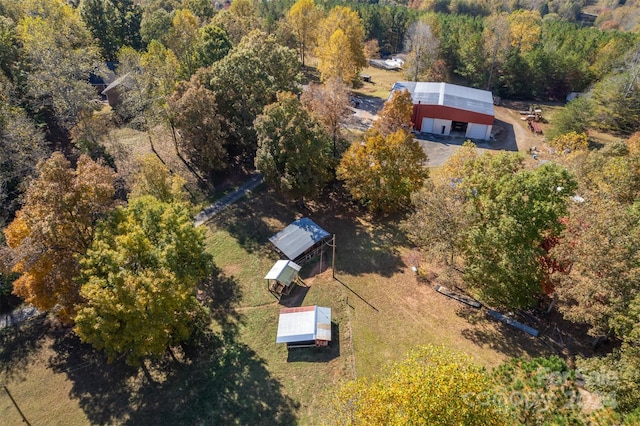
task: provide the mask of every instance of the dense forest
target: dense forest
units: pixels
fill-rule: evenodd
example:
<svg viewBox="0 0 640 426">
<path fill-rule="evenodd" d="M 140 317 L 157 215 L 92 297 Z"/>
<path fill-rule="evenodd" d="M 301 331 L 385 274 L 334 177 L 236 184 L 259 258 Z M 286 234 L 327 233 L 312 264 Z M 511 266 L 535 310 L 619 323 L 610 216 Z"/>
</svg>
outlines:
<svg viewBox="0 0 640 426">
<path fill-rule="evenodd" d="M 16 141 L 3 145 L 2 192 L 2 219 L 9 220 L 18 206 L 24 180 L 33 174 L 36 163 L 53 150 L 79 150 L 95 157 L 105 154 L 94 139 L 102 124 L 91 116 L 101 105 L 97 91 L 89 82 L 90 75 L 113 75 L 106 64 L 127 81 L 122 101 L 114 109 L 114 122 L 144 130 L 161 123 L 173 129 L 176 147 L 205 182 L 214 174 L 239 164 L 252 164 L 258 143 L 252 121 L 279 91 L 299 92 L 302 77 L 294 50 L 304 64 L 306 55 L 316 55 L 325 81 L 330 73 L 349 73 L 347 83 L 357 83 L 357 71 L 367 62 L 361 51 L 350 42 L 349 51 L 335 49 L 335 43 L 318 35 L 328 34 L 317 19 L 335 6 L 325 3 L 308 12 L 309 6 L 301 5 L 289 12 L 290 3 L 240 1 L 220 12 L 206 0 L 183 2 L 85 1 L 70 5 L 3 1 L 2 6 L 2 53 L 3 139 Z M 570 109 L 559 133 L 590 128 L 626 135 L 633 133 L 639 116 L 636 90 L 639 56 L 636 33 L 579 26 L 573 18 L 549 12 L 542 15 L 539 9 L 520 9 L 515 5 L 493 4 L 487 11 L 465 10 L 460 3 L 408 5 L 352 3 L 360 29 L 353 22 L 344 24 L 355 30 L 346 39 L 366 41 L 368 57 L 407 52 L 411 79 L 449 81 L 491 90 L 503 98 L 562 100 L 571 92 L 590 92 Z M 198 126 L 191 126 L 196 100 L 217 112 Z M 343 62 L 350 70 L 327 70 L 337 61 L 328 59 L 350 52 Z M 66 21 L 63 31 L 53 30 Z"/>
<path fill-rule="evenodd" d="M 617 393 L 617 404 L 600 417 L 569 410 L 561 387 L 537 390 L 559 398 L 551 411 L 531 417 L 515 404 L 509 413 L 495 411 L 490 402 L 473 399 L 482 410 L 470 413 L 498 424 L 588 421 L 632 422 L 640 417 L 640 268 L 640 38 L 633 3 L 601 6 L 596 23 L 585 24 L 583 9 L 595 7 L 580 1 L 423 0 L 372 2 L 293 0 L 213 2 L 209 0 L 0 0 L 0 227 L 0 295 L 13 294 L 56 317 L 112 360 L 123 356 L 130 365 L 140 365 L 190 337 L 205 324 L 208 313 L 194 291 L 214 267 L 202 231 L 191 224 L 196 208 L 227 178 L 261 171 L 269 188 L 303 205 L 330 188 L 341 188 L 361 206 L 362 212 L 385 219 L 395 214 L 406 216 L 405 235 L 426 255 L 463 274 L 467 291 L 494 306 L 520 310 L 551 304 L 568 319 L 586 326 L 591 336 L 611 342 L 608 354 L 578 361 L 592 391 Z M 386 102 L 374 126 L 355 138 L 342 132 L 352 92 L 362 84 L 361 72 L 370 59 L 400 54 L 407 60 L 399 79 L 449 82 L 490 90 L 498 98 L 564 102 L 572 91 L 581 94 L 556 115 L 546 136 L 554 161 L 532 169 L 520 153 L 482 154 L 467 142 L 432 179 L 424 166 L 427 158 L 410 131 L 411 101 L 406 93 L 397 93 Z M 399 374 L 372 387 L 355 381 L 342 391 L 342 415 L 388 424 L 385 397 L 398 402 L 408 395 L 398 383 L 412 380 L 411 371 L 425 359 L 442 360 L 451 356 L 423 350 L 397 369 Z M 463 391 L 487 397 L 498 387 L 540 365 L 563 372 L 569 368 L 560 360 L 515 361 L 490 377 L 454 357 L 462 382 L 478 380 L 481 386 Z M 152 154 L 136 159 L 135 170 L 125 174 L 103 141 L 124 127 L 142 132 Z M 189 174 L 190 183 L 168 166 L 155 146 L 165 137 Z M 618 140 L 604 145 L 589 136 L 594 131 L 611 134 Z M 598 374 L 616 376 L 616 381 L 597 381 Z"/>
</svg>

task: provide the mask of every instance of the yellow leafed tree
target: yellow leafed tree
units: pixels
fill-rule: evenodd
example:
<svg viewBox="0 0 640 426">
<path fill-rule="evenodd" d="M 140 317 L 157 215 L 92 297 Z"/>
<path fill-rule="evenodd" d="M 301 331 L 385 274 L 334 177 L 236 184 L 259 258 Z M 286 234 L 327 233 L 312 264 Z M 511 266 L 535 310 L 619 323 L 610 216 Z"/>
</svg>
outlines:
<svg viewBox="0 0 640 426">
<path fill-rule="evenodd" d="M 336 414 L 337 424 L 356 425 L 480 425 L 485 426 L 510 424 L 506 415 L 496 403 L 497 399 L 488 376 L 482 369 L 469 363 L 466 357 L 462 354 L 452 352 L 440 347 L 427 346 L 419 348 L 410 354 L 406 360 L 394 366 L 388 375 L 371 380 L 360 379 L 346 383 L 338 393 L 336 400 Z"/>
<path fill-rule="evenodd" d="M 298 0 L 291 8 L 287 16 L 287 20 L 291 27 L 296 38 L 301 62 L 304 67 L 305 64 L 305 56 L 308 49 L 314 45 L 316 38 L 318 25 L 322 17 L 322 13 L 312 0 Z"/>
<path fill-rule="evenodd" d="M 471 164 L 478 158 L 480 154 L 475 144 L 469 140 L 466 140 L 463 144 L 454 154 L 450 156 L 442 167 L 442 173 L 438 174 L 441 176 L 440 180 L 444 179 L 448 185 L 451 179 L 455 180 L 460 179 L 467 175 Z"/>
<path fill-rule="evenodd" d="M 633 155 L 637 155 L 640 151 L 640 132 L 635 132 L 635 133 L 631 135 L 628 139 L 626 143 L 629 148 L 629 152 Z"/>
<path fill-rule="evenodd" d="M 415 141 L 410 133 L 404 130 L 399 130 L 386 136 L 374 130 L 366 134 L 364 143 L 353 143 L 344 155 L 337 170 L 338 178 L 345 181 L 345 185 L 354 199 L 359 201 L 372 211 L 389 212 L 401 210 L 409 205 L 411 193 L 417 191 L 428 177 L 428 170 L 425 166 L 427 158 L 420 145 Z"/>
<path fill-rule="evenodd" d="M 147 357 L 154 357 L 163 354 L 167 348 L 188 338 L 195 326 L 196 320 L 203 311 L 196 298 L 195 287 L 207 274 L 211 265 L 211 258 L 204 250 L 203 231 L 194 227 L 188 205 L 176 202 L 165 203 L 149 195 L 130 200 L 128 207 L 117 209 L 98 227 L 94 241 L 81 261 L 82 272 L 79 280 L 82 284 L 81 292 L 86 302 L 78 311 L 75 330 L 82 340 L 105 352 L 110 361 L 123 354 L 130 365 L 137 365 Z"/>
<path fill-rule="evenodd" d="M 536 10 L 532 11 L 522 10 L 513 11 L 509 16 L 510 36 L 512 46 L 518 49 L 522 52 L 528 52 L 532 50 L 537 42 L 539 41 L 541 33 L 541 18 L 540 13 Z"/>
<path fill-rule="evenodd" d="M 182 201 L 187 201 L 188 195 L 184 189 L 186 181 L 180 175 L 172 175 L 168 167 L 160 161 L 156 155 L 152 154 L 148 154 L 137 160 L 137 168 L 134 177 L 130 198 L 136 198 L 145 195 L 151 195 L 163 202 Z"/>
<path fill-rule="evenodd" d="M 326 44 L 318 48 L 317 53 L 321 58 L 318 67 L 324 81 L 331 79 L 335 79 L 344 82 L 348 82 L 352 80 L 356 67 L 352 60 L 351 54 L 349 50 L 349 41 L 346 35 L 341 29 L 337 29 L 328 40 Z"/>
<path fill-rule="evenodd" d="M 181 10 L 175 10 L 172 25 L 167 38 L 167 43 L 179 61 L 181 74 L 186 78 L 190 77 L 196 71 L 197 65 L 195 50 L 200 37 L 198 19 L 191 11 L 183 9 Z"/>
<path fill-rule="evenodd" d="M 571 151 L 584 151 L 588 150 L 589 145 L 587 135 L 586 133 L 570 132 L 557 137 L 550 141 L 550 145 L 558 151 L 562 152 L 566 150 Z"/>
<path fill-rule="evenodd" d="M 323 81 L 333 77 L 341 78 L 345 82 L 352 82 L 357 80 L 360 71 L 367 63 L 364 54 L 364 27 L 358 13 L 347 7 L 337 6 L 329 14 L 326 19 L 321 22 L 318 34 L 317 47 L 315 53 L 319 60 L 318 69 L 320 70 Z"/>
</svg>

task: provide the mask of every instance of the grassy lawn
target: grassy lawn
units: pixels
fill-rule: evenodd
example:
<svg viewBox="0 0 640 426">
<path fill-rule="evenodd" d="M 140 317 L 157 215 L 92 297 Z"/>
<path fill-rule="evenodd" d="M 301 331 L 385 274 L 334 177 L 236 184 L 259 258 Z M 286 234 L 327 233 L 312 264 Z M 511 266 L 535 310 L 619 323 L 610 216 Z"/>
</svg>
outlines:
<svg viewBox="0 0 640 426">
<path fill-rule="evenodd" d="M 45 325 L 45 319 L 41 316 L 28 322 L 16 330 L 12 329 L 0 330 L 0 425 L 22 425 L 22 419 L 2 385 L 6 387 L 18 406 L 32 425 L 85 425 L 90 423 L 77 400 L 70 398 L 73 382 L 65 373 L 53 367 L 53 363 L 60 358 L 55 346 L 56 339 L 49 333 L 49 327 Z M 79 370 L 83 370 L 83 365 L 79 363 L 74 367 Z"/>
<path fill-rule="evenodd" d="M 600 132 L 594 130 L 590 130 L 588 134 L 589 138 L 603 145 L 604 145 L 625 140 L 625 138 L 619 136 L 606 133 Z"/>
<path fill-rule="evenodd" d="M 512 356 L 549 354 L 545 347 L 537 340 L 488 319 L 485 314 L 436 293 L 431 285 L 420 282 L 411 267 L 422 261 L 398 230 L 401 218 L 373 219 L 341 196 L 325 196 L 323 201 L 303 207 L 287 202 L 265 189 L 228 208 L 207 225 L 207 246 L 218 268 L 210 288 L 201 290 L 211 298 L 212 333 L 194 354 L 176 347 L 177 362 L 168 355 L 150 368 L 153 384 L 141 373 L 118 360 L 108 365 L 102 354 L 79 342 L 69 329 L 44 323 L 42 319 L 23 325 L 18 332 L 6 329 L 0 336 L 1 384 L 6 385 L 32 424 L 256 424 L 268 420 L 275 424 L 317 424 L 328 416 L 334 393 L 345 380 L 374 375 L 405 356 L 406 352 L 421 344 L 436 344 L 462 351 L 479 364 L 491 368 Z M 331 306 L 333 338 L 330 348 L 289 350 L 274 343 L 281 304 L 267 291 L 264 276 L 277 258 L 267 239 L 292 221 L 305 215 L 336 236 L 336 279 L 332 277 L 330 254 L 304 267 L 301 274 L 306 287 L 297 287 L 293 294 L 302 305 Z M 0 416 L 14 424 L 21 420 L 6 394 L 0 395 Z M 434 282 L 453 285 L 436 267 L 426 267 Z"/>
<path fill-rule="evenodd" d="M 462 351 L 479 364 L 490 368 L 513 356 L 550 354 L 541 342 L 490 320 L 482 312 L 469 308 L 434 291 L 431 284 L 456 285 L 451 279 L 418 255 L 400 231 L 401 217 L 374 219 L 336 191 L 304 207 L 281 199 L 262 186 L 251 196 L 226 209 L 206 226 L 206 244 L 218 268 L 200 294 L 211 309 L 213 334 L 200 337 L 200 348 L 192 354 L 193 347 L 175 348 L 176 359 L 168 355 L 149 367 L 152 382 L 138 369 L 127 366 L 120 359 L 109 365 L 102 354 L 81 343 L 71 330 L 41 317 L 17 328 L 0 331 L 0 386 L 6 386 L 32 425 L 135 424 L 317 424 L 328 418 L 334 393 L 344 381 L 378 374 L 419 344 L 436 344 Z M 303 305 L 331 306 L 333 338 L 330 348 L 291 350 L 275 343 L 280 304 L 267 290 L 264 276 L 278 258 L 267 239 L 293 221 L 305 215 L 336 236 L 335 280 L 332 273 L 330 253 L 303 268 L 301 275 L 307 287 L 297 287 L 294 294 Z M 130 129 L 119 129 L 109 136 L 108 148 L 126 180 L 130 179 L 134 159 L 150 151 L 147 135 Z M 386 99 L 393 83 L 404 78 L 399 72 L 368 68 L 362 71 L 373 78 L 357 92 L 363 95 Z M 170 138 L 160 133 L 153 134 L 157 150 L 170 167 L 195 184 L 188 171 L 175 155 Z M 21 424 L 21 418 L 6 392 L 0 387 L 0 425 Z M 434 280 L 429 284 L 419 281 L 411 267 L 420 263 Z M 440 169 L 432 168 L 435 177 Z"/>
<path fill-rule="evenodd" d="M 407 351 L 419 344 L 439 344 L 465 352 L 478 363 L 490 369 L 511 356 L 548 354 L 546 347 L 536 340 L 507 329 L 488 319 L 483 314 L 436 293 L 429 284 L 420 283 L 410 267 L 420 260 L 403 237 L 398 227 L 398 218 L 379 221 L 355 213 L 354 207 L 344 200 L 329 200 L 302 210 L 265 191 L 230 208 L 208 225 L 208 246 L 217 264 L 238 286 L 240 295 L 234 308 L 241 316 L 238 339 L 252 348 L 266 363 L 267 371 L 282 385 L 285 396 L 295 398 L 299 423 L 314 424 L 324 417 L 331 402 L 331 395 L 343 381 L 356 377 L 377 375 L 383 368 L 403 358 Z M 305 294 L 303 305 L 324 305 L 332 308 L 334 330 L 339 336 L 328 351 L 300 349 L 288 352 L 283 346 L 275 344 L 278 313 L 281 306 L 267 290 L 263 277 L 276 259 L 267 238 L 300 216 L 307 216 L 337 237 L 336 279 L 332 278 L 327 259 L 304 267 L 302 272 L 307 288 L 297 289 Z"/>
<path fill-rule="evenodd" d="M 371 82 L 363 82 L 363 86 L 355 91 L 355 93 L 364 96 L 368 96 L 377 97 L 386 100 L 394 83 L 398 81 L 402 81 L 406 80 L 401 71 L 391 71 L 369 66 L 361 71 L 361 75 L 367 75 L 371 76 Z"/>
</svg>

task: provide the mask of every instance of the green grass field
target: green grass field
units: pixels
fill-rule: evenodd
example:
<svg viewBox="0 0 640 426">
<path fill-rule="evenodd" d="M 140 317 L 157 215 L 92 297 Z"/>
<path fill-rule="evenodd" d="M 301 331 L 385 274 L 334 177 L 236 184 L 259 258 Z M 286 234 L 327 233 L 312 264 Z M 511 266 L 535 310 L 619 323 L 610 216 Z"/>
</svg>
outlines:
<svg viewBox="0 0 640 426">
<path fill-rule="evenodd" d="M 343 197 L 334 194 L 304 208 L 284 200 L 263 188 L 251 197 L 231 206 L 207 225 L 207 246 L 219 268 L 207 294 L 211 297 L 212 328 L 215 332 L 194 355 L 176 348 L 177 362 L 168 355 L 149 369 L 155 383 L 149 383 L 142 372 L 117 361 L 109 366 L 102 354 L 79 342 L 70 330 L 46 323 L 41 319 L 16 330 L 5 330 L 0 337 L 1 384 L 7 386 L 28 420 L 34 424 L 241 424 L 257 424 L 266 421 L 283 424 L 315 424 L 329 420 L 334 393 L 344 381 L 357 377 L 377 375 L 418 344 L 440 344 L 464 352 L 477 363 L 492 368 L 511 356 L 548 354 L 541 342 L 495 323 L 480 312 L 438 294 L 427 284 L 419 282 L 411 267 L 421 260 L 399 230 L 400 218 L 372 219 Z M 330 253 L 303 268 L 302 277 L 307 287 L 296 288 L 298 297 L 304 296 L 303 305 L 331 306 L 334 338 L 329 349 L 288 349 L 274 343 L 280 304 L 268 291 L 263 277 L 277 258 L 267 239 L 292 221 L 305 215 L 336 236 L 336 279 L 332 277 Z M 0 418 L 19 425 L 20 417 L 5 392 L 0 388 Z M 441 276 L 435 279 L 446 283 L 447 277 Z M 433 269 L 430 275 L 438 277 L 438 270 Z"/>
<path fill-rule="evenodd" d="M 314 206 L 309 211 L 301 211 L 269 192 L 265 191 L 232 207 L 209 225 L 208 246 L 225 275 L 233 277 L 242 294 L 236 307 L 244 322 L 238 337 L 267 361 L 268 369 L 282 384 L 287 396 L 295 397 L 300 405 L 298 412 L 300 423 L 315 424 L 325 415 L 333 393 L 343 381 L 356 377 L 376 375 L 383 368 L 399 360 L 415 345 L 433 343 L 464 351 L 479 364 L 492 368 L 510 356 L 547 353 L 538 341 L 507 330 L 476 312 L 433 291 L 429 285 L 419 283 L 415 274 L 410 268 L 419 259 L 399 230 L 397 219 L 376 222 L 365 215 L 353 215 L 357 210 L 345 211 L 346 200 L 329 200 Z M 303 215 L 308 216 L 330 232 L 337 234 L 336 279 L 332 278 L 328 257 L 302 269 L 305 284 L 304 305 L 318 304 L 331 307 L 339 336 L 328 354 L 320 350 L 298 350 L 287 353 L 285 348 L 274 343 L 280 306 L 268 291 L 262 278 L 276 259 L 267 238 Z"/>
<path fill-rule="evenodd" d="M 402 81 L 406 80 L 402 72 L 403 71 L 391 71 L 369 66 L 361 71 L 361 75 L 367 75 L 371 77 L 371 82 L 363 82 L 361 87 L 355 90 L 355 93 L 364 96 L 368 96 L 377 97 L 384 100 L 388 98 L 391 89 L 396 81 Z"/>
</svg>

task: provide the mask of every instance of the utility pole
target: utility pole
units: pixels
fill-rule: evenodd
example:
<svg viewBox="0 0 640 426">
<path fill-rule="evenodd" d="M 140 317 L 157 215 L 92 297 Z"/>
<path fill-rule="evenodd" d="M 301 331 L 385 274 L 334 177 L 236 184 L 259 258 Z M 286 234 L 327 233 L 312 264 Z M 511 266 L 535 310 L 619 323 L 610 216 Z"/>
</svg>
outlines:
<svg viewBox="0 0 640 426">
<path fill-rule="evenodd" d="M 336 250 L 336 246 L 335 233 L 333 236 L 332 255 L 332 276 L 334 280 L 335 278 L 335 262 Z"/>
</svg>

